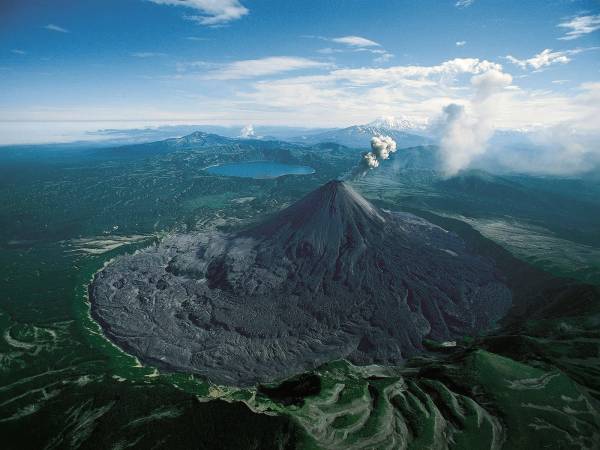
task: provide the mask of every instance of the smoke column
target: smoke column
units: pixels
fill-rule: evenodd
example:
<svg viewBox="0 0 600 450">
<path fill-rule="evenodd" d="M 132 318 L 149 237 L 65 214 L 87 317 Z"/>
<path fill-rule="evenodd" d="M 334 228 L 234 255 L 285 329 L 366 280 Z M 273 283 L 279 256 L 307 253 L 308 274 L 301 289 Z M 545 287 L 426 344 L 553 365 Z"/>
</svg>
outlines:
<svg viewBox="0 0 600 450">
<path fill-rule="evenodd" d="M 388 159 L 391 153 L 397 152 L 397 143 L 389 136 L 373 136 L 370 143 L 371 145 L 371 150 L 363 155 L 359 165 L 350 176 L 352 178 L 359 176 L 365 175 L 368 171 L 379 167 L 380 161 Z"/>
<path fill-rule="evenodd" d="M 240 137 L 245 138 L 252 138 L 256 137 L 256 134 L 253 125 L 250 124 L 242 128 L 240 132 Z"/>
<path fill-rule="evenodd" d="M 482 74 L 471 78 L 471 83 L 475 90 L 474 95 L 468 107 L 453 103 L 444 107 L 442 114 L 442 135 L 440 141 L 440 149 L 443 162 L 443 170 L 446 176 L 453 176 L 463 169 L 467 168 L 474 158 L 486 152 L 487 144 L 494 132 L 494 120 L 500 107 L 498 95 L 505 87 L 511 84 L 512 80 L 511 76 L 498 70 L 490 70 Z"/>
</svg>

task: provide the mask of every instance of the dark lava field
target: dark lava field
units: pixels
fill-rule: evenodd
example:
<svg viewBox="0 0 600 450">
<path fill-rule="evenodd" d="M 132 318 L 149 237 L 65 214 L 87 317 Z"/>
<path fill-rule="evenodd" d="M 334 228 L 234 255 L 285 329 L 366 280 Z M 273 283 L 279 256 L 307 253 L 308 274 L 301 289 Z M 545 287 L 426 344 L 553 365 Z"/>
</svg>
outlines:
<svg viewBox="0 0 600 450">
<path fill-rule="evenodd" d="M 397 365 L 423 351 L 423 338 L 444 342 L 485 331 L 503 317 L 511 305 L 511 292 L 495 269 L 493 261 L 468 253 L 462 240 L 455 235 L 412 214 L 384 212 L 368 202 L 346 183 L 332 180 L 265 221 L 233 234 L 214 233 L 176 236 L 165 240 L 159 245 L 116 261 L 97 275 L 90 289 L 93 316 L 98 318 L 109 338 L 146 362 L 175 370 L 197 373 L 216 383 L 248 386 L 292 376 L 332 360 L 345 359 L 357 364 L 380 364 Z"/>
</svg>

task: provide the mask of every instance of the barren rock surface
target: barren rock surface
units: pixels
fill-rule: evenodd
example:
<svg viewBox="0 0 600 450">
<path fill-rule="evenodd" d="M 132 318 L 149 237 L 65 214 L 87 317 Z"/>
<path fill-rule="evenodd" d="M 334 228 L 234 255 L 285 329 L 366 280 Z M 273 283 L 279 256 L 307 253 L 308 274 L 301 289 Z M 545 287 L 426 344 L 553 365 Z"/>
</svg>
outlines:
<svg viewBox="0 0 600 450">
<path fill-rule="evenodd" d="M 397 364 L 422 350 L 421 339 L 447 340 L 486 329 L 507 311 L 512 297 L 490 260 L 468 253 L 461 238 L 413 215 L 381 211 L 344 183 L 333 180 L 257 226 L 232 235 L 215 232 L 171 236 L 154 247 L 120 258 L 98 273 L 90 287 L 92 313 L 111 340 L 143 361 L 176 370 L 194 372 L 221 384 L 248 385 L 282 378 L 339 358 L 346 358 L 355 363 Z"/>
</svg>

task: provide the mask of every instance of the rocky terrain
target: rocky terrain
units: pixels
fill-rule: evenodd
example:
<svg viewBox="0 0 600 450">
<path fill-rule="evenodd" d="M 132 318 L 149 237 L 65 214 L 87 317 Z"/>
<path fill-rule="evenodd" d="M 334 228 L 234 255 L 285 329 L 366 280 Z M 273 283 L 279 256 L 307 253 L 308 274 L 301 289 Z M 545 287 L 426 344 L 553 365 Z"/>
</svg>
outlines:
<svg viewBox="0 0 600 450">
<path fill-rule="evenodd" d="M 145 362 L 175 370 L 198 373 L 219 384 L 247 385 L 280 379 L 343 357 L 357 364 L 377 363 L 395 365 L 423 350 L 423 338 L 444 341 L 485 330 L 506 313 L 511 303 L 511 294 L 491 260 L 470 253 L 461 238 L 412 214 L 383 211 L 371 204 L 347 184 L 333 180 L 263 222 L 236 233 L 225 234 L 217 231 L 170 236 L 154 247 L 118 259 L 97 274 L 89 289 L 93 314 L 111 340 Z"/>
</svg>

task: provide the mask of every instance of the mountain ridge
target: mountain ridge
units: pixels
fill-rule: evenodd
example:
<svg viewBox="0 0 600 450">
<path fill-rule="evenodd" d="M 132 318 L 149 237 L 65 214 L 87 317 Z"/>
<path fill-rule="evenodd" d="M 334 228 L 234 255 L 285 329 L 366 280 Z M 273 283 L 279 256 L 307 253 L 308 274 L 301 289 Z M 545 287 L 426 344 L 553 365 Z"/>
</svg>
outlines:
<svg viewBox="0 0 600 450">
<path fill-rule="evenodd" d="M 371 122 L 373 123 L 362 125 L 356 125 L 344 128 L 306 135 L 290 139 L 290 141 L 311 144 L 327 142 L 331 142 L 343 145 L 352 148 L 370 148 L 370 141 L 373 136 L 389 136 L 395 140 L 399 148 L 419 146 L 430 143 L 430 139 L 417 133 L 414 129 L 398 129 L 385 127 L 383 123 Z"/>
<path fill-rule="evenodd" d="M 423 350 L 422 339 L 449 340 L 486 329 L 505 314 L 511 303 L 511 294 L 490 260 L 471 254 L 459 237 L 412 214 L 381 211 L 344 182 L 334 179 L 264 221 L 230 235 L 216 231 L 171 236 L 157 246 L 118 259 L 96 275 L 90 289 L 93 316 L 100 322 L 109 338 L 144 361 L 172 369 L 195 372 L 221 384 L 247 385 L 280 379 L 335 359 L 346 358 L 356 364 L 399 364 Z"/>
</svg>

